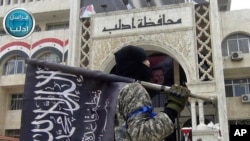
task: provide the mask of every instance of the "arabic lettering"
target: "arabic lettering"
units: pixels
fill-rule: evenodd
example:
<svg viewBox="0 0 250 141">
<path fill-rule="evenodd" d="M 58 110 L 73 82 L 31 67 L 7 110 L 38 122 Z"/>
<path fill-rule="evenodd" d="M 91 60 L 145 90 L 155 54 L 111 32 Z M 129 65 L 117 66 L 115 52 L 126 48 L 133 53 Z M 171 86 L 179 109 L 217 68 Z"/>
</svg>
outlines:
<svg viewBox="0 0 250 141">
<path fill-rule="evenodd" d="M 122 30 L 137 28 L 141 28 L 157 26 L 171 25 L 176 24 L 180 24 L 182 23 L 182 19 L 180 18 L 175 21 L 171 19 L 167 19 L 165 18 L 165 14 L 161 15 L 159 15 L 159 19 L 156 21 L 155 22 L 151 20 L 151 18 L 146 19 L 148 18 L 145 16 L 142 18 L 135 20 L 134 16 L 131 20 L 131 24 L 126 24 L 122 23 L 122 20 L 120 19 L 118 20 L 118 24 L 115 24 L 114 28 L 108 28 L 104 27 L 102 31 L 105 32 L 109 31 Z M 136 23 L 137 21 L 137 25 L 136 27 Z"/>
<path fill-rule="evenodd" d="M 28 26 L 22 27 L 23 26 L 19 26 L 14 28 L 11 27 L 9 28 L 11 32 L 15 33 L 20 32 L 28 33 L 27 32 L 29 31 L 29 27 Z"/>
<path fill-rule="evenodd" d="M 105 101 L 105 104 L 104 109 L 106 113 L 104 127 L 103 125 L 102 132 L 106 131 L 107 122 L 108 116 L 107 112 L 108 114 L 108 109 L 107 109 L 110 103 L 108 99 Z"/>
<path fill-rule="evenodd" d="M 32 82 L 36 82 L 32 86 L 32 107 L 30 111 L 32 112 L 32 120 L 27 121 L 30 123 L 29 132 L 31 132 L 31 140 L 38 141 L 44 140 L 49 141 L 56 141 L 60 140 L 69 141 L 73 140 L 92 141 L 104 141 L 107 137 L 106 132 L 114 125 L 109 123 L 108 123 L 113 115 L 114 110 L 110 110 L 112 104 L 113 108 L 115 104 L 111 95 L 110 91 L 105 89 L 100 83 L 86 78 L 81 75 L 77 75 L 59 72 L 60 71 L 51 71 L 49 68 L 37 67 L 35 73 L 35 77 L 31 77 Z"/>
<path fill-rule="evenodd" d="M 30 19 L 29 18 L 27 14 L 25 17 L 21 15 L 15 16 L 14 15 L 14 14 L 10 16 L 10 20 L 12 20 L 13 22 L 13 20 L 17 21 L 21 21 L 26 20 L 26 21 Z"/>
<path fill-rule="evenodd" d="M 46 134 L 48 137 L 48 141 L 53 141 L 53 136 L 51 132 L 49 132 L 53 129 L 53 125 L 52 121 L 48 120 L 43 120 L 39 121 L 34 121 L 30 123 L 33 124 L 36 128 L 37 129 L 33 129 L 32 132 L 37 133 L 33 135 L 33 138 L 36 139 L 38 137 L 43 136 L 43 134 Z M 48 128 L 44 128 L 42 129 L 39 127 L 45 125 L 43 124 L 48 124 L 47 127 Z"/>
<path fill-rule="evenodd" d="M 74 112 L 80 109 L 80 105 L 78 103 L 80 97 L 79 95 L 80 93 L 77 86 L 84 81 L 81 77 L 79 80 L 79 76 L 74 75 L 60 72 L 52 71 L 45 69 L 38 68 L 36 72 L 37 75 L 36 78 L 38 81 L 35 86 L 36 90 L 34 92 L 36 96 L 34 97 L 36 109 L 32 110 L 36 115 L 34 120 L 30 123 L 36 127 L 31 131 L 34 132 L 33 139 L 38 141 L 40 137 L 46 135 L 48 141 L 53 141 L 56 139 L 61 140 L 61 139 L 65 140 L 70 141 L 70 137 L 72 136 L 76 129 L 71 122 L 75 121 Z M 76 79 L 78 81 L 72 81 Z M 49 116 L 49 119 L 45 118 Z"/>
<path fill-rule="evenodd" d="M 9 16 L 9 20 L 13 23 L 14 23 L 16 24 L 12 24 L 16 26 L 9 27 L 9 30 L 13 33 L 18 33 L 22 32 L 24 33 L 28 33 L 30 29 L 29 30 L 29 26 L 26 23 L 30 22 L 28 21 L 30 20 L 28 15 L 20 15 L 22 14 L 18 15 L 12 14 L 13 15 Z"/>
<path fill-rule="evenodd" d="M 65 116 L 62 118 L 63 117 L 58 117 L 57 122 L 59 124 L 60 124 L 63 130 L 63 132 L 62 134 L 62 130 L 58 130 L 60 131 L 59 136 L 56 137 L 56 139 L 68 138 L 72 136 L 76 128 L 74 127 L 72 127 L 72 122 L 71 124 L 70 118 L 69 118 Z M 67 135 L 63 134 L 64 133 L 70 133 Z"/>
<path fill-rule="evenodd" d="M 85 114 L 83 122 L 86 124 L 85 129 L 83 135 L 82 141 L 96 141 L 97 138 L 100 141 L 102 140 L 103 133 L 104 132 L 107 125 L 107 120 L 108 110 L 107 108 L 109 104 L 109 101 L 107 100 L 106 99 L 105 104 L 103 107 L 104 108 L 103 112 L 105 112 L 105 119 L 102 118 L 101 120 L 105 120 L 104 121 L 103 125 L 97 124 L 97 123 L 100 118 L 98 112 L 98 110 L 103 106 L 99 105 L 101 104 L 100 101 L 102 95 L 102 91 L 101 90 L 91 91 L 91 100 L 88 102 L 83 103 L 88 107 L 91 107 L 84 112 Z M 96 137 L 96 135 L 97 129 L 102 129 L 100 130 L 102 133 L 97 136 L 99 137 Z M 90 114 L 87 114 L 85 113 L 89 113 Z"/>
</svg>

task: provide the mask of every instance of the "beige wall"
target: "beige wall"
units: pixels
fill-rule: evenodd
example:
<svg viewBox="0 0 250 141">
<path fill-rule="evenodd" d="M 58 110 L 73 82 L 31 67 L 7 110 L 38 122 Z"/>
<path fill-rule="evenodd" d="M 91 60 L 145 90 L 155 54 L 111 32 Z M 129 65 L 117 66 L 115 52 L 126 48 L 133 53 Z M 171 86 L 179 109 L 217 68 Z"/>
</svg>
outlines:
<svg viewBox="0 0 250 141">
<path fill-rule="evenodd" d="M 247 10 L 237 10 L 233 11 L 221 12 L 220 17 L 221 15 L 221 22 L 222 32 L 221 30 L 222 36 L 222 40 L 226 38 L 226 36 L 227 36 L 236 32 L 240 32 L 247 33 L 249 36 L 250 34 L 250 19 L 249 12 L 250 14 L 250 9 L 245 9 Z"/>
<path fill-rule="evenodd" d="M 2 76 L 0 80 L 0 86 L 5 87 L 12 87 L 11 89 L 7 89 L 10 90 L 7 92 L 14 91 L 16 90 L 12 88 L 16 86 L 24 85 L 25 75 L 23 74 L 18 74 L 16 75 L 12 75 Z"/>
<path fill-rule="evenodd" d="M 42 39 L 47 38 L 57 38 L 62 40 L 65 41 L 69 39 L 69 29 L 64 29 L 66 30 L 61 29 L 60 30 L 44 31 L 36 32 L 32 33 L 32 35 L 24 39 L 20 40 L 15 40 L 10 36 L 9 35 L 1 36 L 0 41 L 0 47 L 2 47 L 2 46 L 11 42 L 18 41 L 25 42 L 29 44 L 32 44 Z"/>
<path fill-rule="evenodd" d="M 14 75 L 12 76 L 0 76 L 0 135 L 4 134 L 4 129 L 16 129 L 20 128 L 21 110 L 11 111 L 8 110 L 9 98 L 9 94 L 16 92 L 22 92 L 25 76 L 23 75 Z M 220 12 L 221 20 L 221 26 L 222 40 L 226 38 L 230 34 L 241 31 L 250 34 L 250 18 L 249 16 L 250 10 L 243 10 L 239 11 Z M 244 57 L 242 61 L 233 61 L 228 57 L 224 57 L 223 60 L 224 74 L 225 78 L 229 78 L 250 77 L 250 72 L 248 69 L 250 65 L 247 60 L 250 60 L 250 54 L 244 54 Z M 229 119 L 243 119 L 250 118 L 250 113 L 249 115 L 250 108 L 249 103 L 242 103 L 240 97 L 234 97 L 232 98 L 227 98 L 227 102 L 228 116 Z M 58 0 L 53 0 L 54 4 L 51 4 L 51 0 L 44 0 L 41 5 L 37 5 L 33 7 L 27 4 L 22 6 L 25 8 L 28 8 L 34 12 L 51 11 L 56 4 L 59 12 L 61 8 L 62 9 L 68 9 L 70 4 L 68 0 L 66 2 L 62 2 Z M 33 33 L 32 38 L 30 37 L 22 41 L 30 43 L 30 42 L 37 41 L 46 37 L 50 37 L 64 39 L 69 39 L 71 32 L 62 30 L 56 30 L 54 31 L 45 31 Z M 102 58 L 102 60 L 107 60 L 107 62 L 102 63 L 97 60 L 97 64 L 103 64 L 101 65 L 93 65 L 93 68 L 97 68 L 103 70 L 110 70 L 108 62 L 114 63 L 113 59 L 106 58 Z M 109 44 L 110 50 L 114 51 L 110 44 L 119 41 L 120 46 L 124 44 L 125 37 L 120 40 L 110 40 L 112 39 L 103 40 L 103 45 Z M 131 36 L 133 41 L 132 43 L 138 44 L 148 39 L 147 35 L 143 35 L 135 39 Z M 0 38 L 1 44 L 6 44 L 14 40 L 8 36 L 4 36 Z M 154 36 L 149 37 L 153 43 L 163 42 L 158 40 L 162 39 L 157 37 L 162 35 L 158 33 Z M 167 52 L 167 49 L 162 47 L 167 45 L 163 44 L 153 44 L 154 46 L 158 46 L 159 51 L 171 54 L 171 52 Z M 0 7 L 0 21 L 5 12 L 14 6 L 5 7 L 5 8 Z M 210 107 L 204 111 L 212 113 L 214 112 L 214 107 Z M 99 41 L 96 39 L 91 43 L 96 44 L 102 43 L 100 38 Z M 194 80 L 195 76 L 194 71 L 190 71 L 190 74 L 194 75 L 189 77 Z M 183 115 L 188 115 L 189 112 L 186 108 Z M 46 16 L 51 16 L 51 13 L 48 12 L 47 15 L 43 15 L 46 20 Z M 184 31 L 193 30 L 191 26 L 189 29 L 181 29 Z M 45 28 L 45 22 L 39 22 L 42 24 L 42 28 Z M 173 47 L 172 54 L 175 54 L 175 48 Z M 163 37 L 169 39 L 171 35 Z M 187 45 L 193 45 L 193 41 L 188 42 L 192 42 Z M 104 50 L 110 54 L 109 50 Z M 193 56 L 193 51 L 189 56 Z M 178 43 L 183 43 L 184 41 L 180 42 L 176 41 Z M 148 44 L 148 42 L 143 42 L 144 44 Z M 194 66 L 192 63 L 188 66 Z M 100 49 L 103 49 L 100 44 Z M 70 46 L 68 50 L 72 49 Z M 50 4 L 46 3 L 50 1 Z M 115 24 L 113 22 L 112 26 Z"/>
<path fill-rule="evenodd" d="M 6 60 L 4 60 L 0 66 L 1 66 L 0 73 L 0 135 L 4 135 L 6 133 L 4 133 L 6 129 L 20 129 L 21 119 L 21 110 L 9 110 L 10 99 L 10 95 L 12 94 L 19 93 L 23 93 L 24 90 L 25 74 L 9 75 L 2 75 L 3 67 L 5 65 L 3 65 Z M 56 38 L 61 40 L 64 41 L 68 40 L 69 34 L 69 30 L 67 29 L 65 30 L 59 30 L 47 31 L 35 32 L 29 37 L 23 40 L 14 40 L 9 36 L 1 36 L 0 40 L 1 44 L 0 48 L 1 47 L 6 44 L 16 41 L 18 41 L 25 42 L 29 44 L 32 43 L 32 44 L 40 40 L 47 38 Z M 25 48 L 24 47 L 22 51 L 26 52 L 29 55 L 31 55 L 37 50 L 41 48 L 39 47 L 36 48 L 32 50 L 29 50 Z M 60 52 L 65 52 L 68 48 L 67 49 L 68 45 L 66 45 L 66 46 L 62 48 L 57 48 L 62 51 Z M 5 54 L 13 50 L 14 49 L 10 49 L 5 52 L 0 52 L 0 57 Z M 53 46 L 56 48 L 57 46 L 50 43 L 46 43 L 44 46 L 48 45 Z"/>
<path fill-rule="evenodd" d="M 21 127 L 21 121 L 20 123 L 21 115 L 21 110 L 9 110 L 8 112 L 7 110 L 5 123 L 4 126 L 5 124 L 5 129 L 20 129 Z"/>
<path fill-rule="evenodd" d="M 229 112 L 228 113 L 228 119 L 231 120 L 241 120 L 248 119 L 249 121 L 250 117 L 250 103 L 242 103 L 241 101 L 241 97 L 230 97 L 228 98 L 227 99 L 227 107 Z"/>
<path fill-rule="evenodd" d="M 11 99 L 10 98 L 11 94 L 22 93 L 23 93 L 24 89 L 25 74 L 20 74 L 18 75 L 16 75 L 2 76 L 0 80 L 1 91 L 0 92 L 0 103 L 1 101 L 0 112 L 3 113 L 0 117 L 0 130 L 1 128 L 6 129 L 18 129 L 20 128 L 21 110 L 9 110 L 10 103 Z M 2 135 L 4 132 L 2 133 L 0 132 Z M 2 105 L 3 102 L 3 107 Z M 2 111 L 4 112 L 1 112 Z M 4 121 L 1 121 L 2 120 Z"/>
<path fill-rule="evenodd" d="M 250 70 L 250 64 L 249 62 L 250 58 L 250 54 L 241 54 L 243 55 L 243 59 L 239 61 L 232 61 L 230 56 L 224 57 L 223 58 L 224 74 L 225 79 L 244 78 L 250 77 L 250 73 L 249 68 Z"/>
<path fill-rule="evenodd" d="M 0 105 L 1 103 L 0 108 L 0 135 L 3 135 L 4 133 L 5 127 L 4 129 L 5 121 L 5 117 L 7 109 L 7 105 L 6 107 L 7 104 L 6 99 L 7 95 L 4 90 L 0 87 Z"/>
<path fill-rule="evenodd" d="M 247 35 L 250 35 L 250 17 L 248 16 L 250 12 L 250 8 L 245 10 L 237 10 L 233 11 L 221 12 L 221 21 L 222 31 L 221 29 L 222 36 L 222 40 L 226 39 L 229 35 L 231 35 L 235 33 L 243 33 Z M 250 54 L 243 54 L 243 60 L 237 61 L 232 61 L 230 56 L 224 57 L 223 56 L 223 61 L 224 75 L 225 79 L 233 79 L 246 78 L 250 78 L 250 64 L 249 62 L 250 58 Z M 226 103 L 227 101 L 228 118 L 229 120 L 233 120 L 250 119 L 250 103 L 242 103 L 241 101 L 242 97 L 227 97 Z"/>
</svg>

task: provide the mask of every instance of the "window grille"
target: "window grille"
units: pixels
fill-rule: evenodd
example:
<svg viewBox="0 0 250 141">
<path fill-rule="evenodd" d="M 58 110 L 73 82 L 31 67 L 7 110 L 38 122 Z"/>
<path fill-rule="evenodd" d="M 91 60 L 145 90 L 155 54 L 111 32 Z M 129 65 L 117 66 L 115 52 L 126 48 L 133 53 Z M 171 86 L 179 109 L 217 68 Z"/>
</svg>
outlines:
<svg viewBox="0 0 250 141">
<path fill-rule="evenodd" d="M 243 53 L 249 53 L 250 47 L 250 36 L 249 36 L 242 34 L 236 34 L 234 35 L 233 35 L 229 37 L 224 41 L 222 43 L 222 55 L 225 56 L 230 56 L 232 52 L 236 52 L 241 51 Z"/>
<path fill-rule="evenodd" d="M 59 56 L 53 53 L 47 53 L 43 55 L 42 55 L 39 59 L 50 62 L 56 63 L 60 63 L 60 59 Z"/>
<path fill-rule="evenodd" d="M 199 77 L 200 81 L 210 81 L 214 80 L 213 62 L 212 44 L 210 28 L 210 22 L 209 13 L 210 13 L 209 9 L 209 4 L 198 4 L 196 5 L 195 6 L 195 12 L 196 30 L 196 34 L 197 38 L 196 39 L 197 45 L 198 65 L 199 73 Z"/>
<path fill-rule="evenodd" d="M 250 82 L 250 78 L 246 78 L 248 79 L 239 79 L 229 80 L 225 80 L 225 84 L 226 96 L 229 97 L 235 97 L 240 96 L 244 94 L 249 94 Z"/>
<path fill-rule="evenodd" d="M 49 24 L 47 25 L 47 29 L 48 31 L 51 30 L 66 29 L 70 28 L 69 27 L 69 22 L 65 22 L 67 23 L 61 23 Z"/>
<path fill-rule="evenodd" d="M 90 34 L 91 24 L 91 20 L 90 18 L 86 18 L 82 20 L 82 24 L 81 28 L 82 26 L 81 41 L 81 45 L 80 62 L 80 67 L 88 68 L 89 66 L 89 54 L 90 46 L 91 38 Z"/>
<path fill-rule="evenodd" d="M 22 109 L 23 101 L 23 94 L 12 94 L 11 97 L 11 101 L 10 110 L 18 110 Z"/>
<path fill-rule="evenodd" d="M 5 65 L 5 69 L 4 73 L 5 75 L 20 74 L 25 73 L 26 70 L 25 65 L 25 60 L 10 60 L 8 61 L 7 61 Z"/>
<path fill-rule="evenodd" d="M 20 129 L 7 129 L 9 130 L 5 130 L 5 136 L 19 138 L 20 136 Z"/>
</svg>

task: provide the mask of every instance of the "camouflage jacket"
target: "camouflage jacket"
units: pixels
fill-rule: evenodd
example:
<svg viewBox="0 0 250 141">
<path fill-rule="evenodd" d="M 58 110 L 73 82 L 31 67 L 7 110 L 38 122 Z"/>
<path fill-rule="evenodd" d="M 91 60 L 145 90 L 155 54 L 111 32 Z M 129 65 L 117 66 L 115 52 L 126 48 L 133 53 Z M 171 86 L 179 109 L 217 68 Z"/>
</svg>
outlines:
<svg viewBox="0 0 250 141">
<path fill-rule="evenodd" d="M 143 107 L 148 107 L 152 105 L 150 97 L 147 91 L 138 83 L 127 84 L 124 88 L 122 88 L 118 97 L 116 108 L 115 131 L 115 141 L 162 141 L 167 136 L 171 134 L 174 130 L 174 126 L 170 118 L 164 113 L 158 113 L 152 117 L 149 112 L 138 112 L 134 113 Z M 131 117 L 131 113 L 133 113 L 132 115 Z"/>
</svg>

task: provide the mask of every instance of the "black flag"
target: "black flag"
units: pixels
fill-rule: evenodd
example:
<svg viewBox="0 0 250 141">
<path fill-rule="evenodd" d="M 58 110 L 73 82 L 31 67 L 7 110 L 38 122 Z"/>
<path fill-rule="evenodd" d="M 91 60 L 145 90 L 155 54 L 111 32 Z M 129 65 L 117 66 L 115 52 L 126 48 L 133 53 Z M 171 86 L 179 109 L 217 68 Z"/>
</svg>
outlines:
<svg viewBox="0 0 250 141">
<path fill-rule="evenodd" d="M 33 60 L 27 60 L 28 66 L 26 76 L 24 94 L 24 100 L 22 113 L 20 141 L 34 141 L 32 140 L 40 141 L 114 141 L 114 121 L 116 101 L 120 90 L 124 85 L 133 81 L 129 78 L 125 78 L 114 75 L 106 75 L 98 71 L 91 71 L 81 68 L 72 67 L 43 61 Z"/>
</svg>

